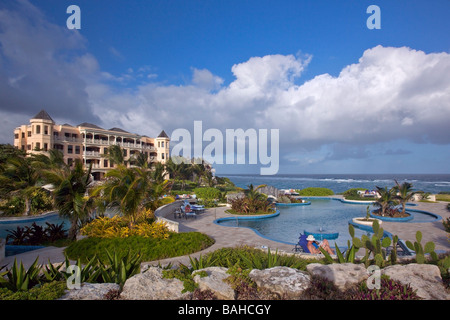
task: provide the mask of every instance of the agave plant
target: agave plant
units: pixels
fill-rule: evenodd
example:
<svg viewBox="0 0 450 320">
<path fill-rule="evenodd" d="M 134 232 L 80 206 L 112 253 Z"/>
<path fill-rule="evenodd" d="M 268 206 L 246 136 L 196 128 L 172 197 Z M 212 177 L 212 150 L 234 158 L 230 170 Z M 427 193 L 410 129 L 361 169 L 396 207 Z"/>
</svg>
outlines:
<svg viewBox="0 0 450 320">
<path fill-rule="evenodd" d="M 12 291 L 24 291 L 28 290 L 40 282 L 40 273 L 41 267 L 38 263 L 38 256 L 31 266 L 27 270 L 24 266 L 22 260 L 19 266 L 15 258 L 12 268 L 4 272 L 0 273 L 0 285 L 5 287 Z"/>
<path fill-rule="evenodd" d="M 132 255 L 130 249 L 124 257 L 118 259 L 117 253 L 111 254 L 106 250 L 107 257 L 107 261 L 100 263 L 100 270 L 102 278 L 105 283 L 118 283 L 122 288 L 128 278 L 138 273 L 140 269 L 140 264 L 142 259 L 140 254 L 136 253 Z"/>
</svg>

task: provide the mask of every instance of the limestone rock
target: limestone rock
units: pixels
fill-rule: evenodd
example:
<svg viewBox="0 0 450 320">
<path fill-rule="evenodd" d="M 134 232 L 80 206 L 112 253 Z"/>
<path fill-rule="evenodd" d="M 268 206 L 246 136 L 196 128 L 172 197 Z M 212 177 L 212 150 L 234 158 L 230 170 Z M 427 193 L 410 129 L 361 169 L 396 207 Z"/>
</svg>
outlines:
<svg viewBox="0 0 450 320">
<path fill-rule="evenodd" d="M 305 272 L 299 270 L 286 267 L 275 267 L 262 270 L 255 269 L 250 272 L 249 277 L 256 283 L 258 287 L 266 289 L 278 295 L 282 298 L 288 298 L 286 299 L 297 297 L 310 286 L 310 276 Z"/>
<path fill-rule="evenodd" d="M 182 293 L 183 288 L 184 290 L 183 282 L 175 278 L 169 279 L 163 278 L 162 269 L 155 267 L 150 267 L 144 272 L 142 272 L 128 279 L 125 283 L 120 298 L 128 300 L 180 300 L 189 299 L 192 293 Z"/>
<path fill-rule="evenodd" d="M 104 300 L 105 294 L 112 290 L 120 290 L 120 285 L 113 283 L 82 283 L 80 289 L 75 289 L 67 290 L 65 295 L 60 298 L 60 300 Z"/>
<path fill-rule="evenodd" d="M 407 265 L 396 265 L 387 267 L 381 270 L 381 273 L 387 275 L 392 279 L 400 282 L 405 285 L 408 284 L 415 290 L 417 290 L 417 295 L 426 300 L 450 300 L 450 294 L 446 290 L 443 284 L 439 268 L 435 265 L 423 264 L 409 264 Z"/>
<path fill-rule="evenodd" d="M 355 264 L 349 263 L 324 265 L 316 263 L 307 265 L 307 271 L 313 276 L 318 276 L 330 281 L 339 289 L 343 291 L 351 287 L 368 278 L 368 274 L 367 270 L 363 264 Z"/>
<path fill-rule="evenodd" d="M 197 283 L 200 290 L 209 290 L 215 294 L 218 299 L 231 300 L 235 299 L 235 293 L 232 287 L 227 283 L 224 280 L 230 276 L 227 272 L 228 269 L 223 267 L 211 267 L 202 269 L 193 272 L 194 275 L 193 280 Z M 202 277 L 201 275 L 195 274 L 203 271 L 207 273 L 207 276 Z"/>
</svg>

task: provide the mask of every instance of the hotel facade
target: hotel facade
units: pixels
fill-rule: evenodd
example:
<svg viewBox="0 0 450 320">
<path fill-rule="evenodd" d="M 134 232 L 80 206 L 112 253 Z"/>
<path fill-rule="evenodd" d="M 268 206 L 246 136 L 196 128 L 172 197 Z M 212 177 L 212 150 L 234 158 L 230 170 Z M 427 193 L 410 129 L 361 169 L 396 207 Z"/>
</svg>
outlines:
<svg viewBox="0 0 450 320">
<path fill-rule="evenodd" d="M 101 179 L 108 170 L 114 168 L 114 164 L 109 161 L 104 155 L 108 153 L 108 148 L 113 145 L 117 145 L 121 147 L 124 154 L 124 158 L 130 166 L 129 160 L 133 158 L 134 154 L 141 153 L 145 155 L 149 161 L 160 162 L 164 164 L 169 158 L 169 147 L 170 139 L 163 130 L 157 138 L 152 138 L 142 135 L 131 133 L 119 128 L 104 129 L 94 124 L 84 123 L 74 126 L 67 124 L 57 125 L 45 110 L 41 110 L 37 115 L 30 119 L 30 124 L 26 125 L 22 125 L 14 130 L 14 146 L 29 153 L 47 153 L 49 150 L 54 149 L 61 151 L 64 157 L 64 162 L 70 165 L 79 159 L 87 168 L 92 163 L 92 173 L 95 180 Z"/>
</svg>

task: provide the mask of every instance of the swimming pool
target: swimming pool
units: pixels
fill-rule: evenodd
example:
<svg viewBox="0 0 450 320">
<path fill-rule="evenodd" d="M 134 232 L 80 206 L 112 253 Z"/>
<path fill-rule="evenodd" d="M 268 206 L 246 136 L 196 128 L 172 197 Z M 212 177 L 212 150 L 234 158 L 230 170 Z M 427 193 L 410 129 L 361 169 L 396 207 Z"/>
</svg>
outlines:
<svg viewBox="0 0 450 320">
<path fill-rule="evenodd" d="M 331 247 L 336 243 L 340 247 L 347 247 L 347 241 L 351 239 L 348 230 L 348 224 L 353 218 L 366 216 L 367 203 L 349 203 L 343 202 L 338 199 L 328 198 L 308 198 L 312 205 L 304 206 L 295 206 L 291 207 L 281 206 L 277 206 L 278 214 L 262 219 L 258 219 L 246 217 L 230 218 L 224 218 L 214 221 L 219 225 L 231 227 L 243 227 L 250 228 L 257 232 L 260 236 L 280 242 L 294 245 L 298 240 L 300 233 L 313 232 L 340 233 L 336 240 L 329 240 Z M 426 214 L 422 211 L 414 210 L 413 214 L 415 222 L 428 222 L 437 220 L 435 215 Z M 356 227 L 355 232 L 355 236 L 360 238 L 364 234 L 369 232 Z M 375 209 L 371 204 L 369 210 Z"/>
<path fill-rule="evenodd" d="M 5 218 L 0 220 L 0 238 L 6 238 L 8 234 L 8 230 L 15 230 L 19 227 L 31 226 L 35 222 L 37 225 L 46 227 L 46 222 L 53 224 L 58 224 L 64 223 L 64 228 L 67 229 L 70 227 L 70 223 L 68 220 L 61 218 L 57 212 L 54 212 L 43 215 L 37 216 L 14 218 Z"/>
</svg>

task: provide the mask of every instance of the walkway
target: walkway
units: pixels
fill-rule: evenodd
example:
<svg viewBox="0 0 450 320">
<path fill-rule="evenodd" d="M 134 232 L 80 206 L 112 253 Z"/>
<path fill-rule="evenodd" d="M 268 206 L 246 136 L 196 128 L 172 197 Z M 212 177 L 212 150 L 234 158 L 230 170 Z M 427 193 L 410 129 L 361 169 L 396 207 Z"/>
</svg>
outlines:
<svg viewBox="0 0 450 320">
<path fill-rule="evenodd" d="M 221 207 L 209 209 L 196 218 L 182 219 L 175 220 L 180 222 L 180 232 L 198 231 L 206 234 L 214 239 L 215 243 L 210 247 L 202 251 L 189 255 L 192 257 L 198 257 L 212 251 L 225 247 L 234 247 L 244 245 L 261 248 L 265 247 L 269 248 L 274 252 L 275 250 L 288 252 L 292 252 L 293 246 L 269 240 L 258 236 L 253 230 L 245 228 L 237 228 L 220 226 L 213 223 L 214 220 L 222 217 L 229 217 L 230 214 L 225 213 L 226 208 Z M 414 242 L 416 231 L 420 230 L 423 235 L 422 244 L 432 240 L 436 245 L 436 250 L 441 250 L 450 251 L 450 243 L 441 221 L 427 223 L 403 223 L 383 222 L 383 228 L 393 234 L 398 235 L 400 239 Z M 48 263 L 49 259 L 52 263 L 63 262 L 64 260 L 63 248 L 49 247 L 14 256 L 6 257 L 0 264 L 0 266 L 7 264 L 12 265 L 14 258 L 21 259 L 26 267 L 33 263 L 37 256 L 39 256 L 39 263 Z M 446 209 L 447 203 L 442 202 L 440 203 L 419 203 L 414 209 L 422 210 L 434 213 L 440 215 L 444 219 L 450 217 L 450 212 Z M 143 265 L 155 265 L 159 263 L 163 265 L 170 263 L 177 265 L 178 263 L 189 264 L 189 256 L 183 256 L 158 261 L 144 262 Z"/>
</svg>

